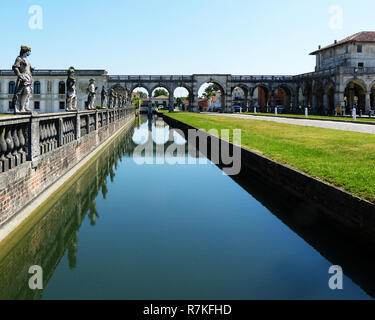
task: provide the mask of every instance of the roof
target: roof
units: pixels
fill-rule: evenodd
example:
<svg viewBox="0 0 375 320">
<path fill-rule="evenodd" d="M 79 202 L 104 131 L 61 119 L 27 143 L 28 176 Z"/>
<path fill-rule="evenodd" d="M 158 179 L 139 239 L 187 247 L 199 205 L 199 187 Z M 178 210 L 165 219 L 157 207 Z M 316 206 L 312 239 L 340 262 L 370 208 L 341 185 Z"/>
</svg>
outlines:
<svg viewBox="0 0 375 320">
<path fill-rule="evenodd" d="M 364 31 L 355 34 L 344 39 L 336 42 L 311 53 L 309 54 L 311 55 L 315 55 L 318 53 L 328 49 L 342 45 L 347 43 L 360 42 L 374 42 L 375 44 L 375 32 L 373 31 Z"/>
<path fill-rule="evenodd" d="M 160 96 L 154 97 L 153 96 L 153 100 L 169 100 L 169 96 L 161 95 Z"/>
</svg>

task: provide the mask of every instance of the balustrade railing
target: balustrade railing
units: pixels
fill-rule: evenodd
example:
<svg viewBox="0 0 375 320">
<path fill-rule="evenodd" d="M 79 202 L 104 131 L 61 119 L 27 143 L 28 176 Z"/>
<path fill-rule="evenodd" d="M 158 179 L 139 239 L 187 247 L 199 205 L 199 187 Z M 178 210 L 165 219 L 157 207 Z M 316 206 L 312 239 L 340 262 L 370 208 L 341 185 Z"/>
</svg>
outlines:
<svg viewBox="0 0 375 320">
<path fill-rule="evenodd" d="M 32 161 L 35 165 L 39 162 L 39 157 L 79 139 L 84 136 L 136 112 L 134 107 L 129 106 L 125 108 L 106 109 L 91 111 L 82 111 L 75 113 L 64 113 L 14 116 L 6 117 L 0 119 L 0 173 L 5 172 L 28 161 Z"/>
<path fill-rule="evenodd" d="M 39 144 L 40 148 L 40 153 L 41 155 L 51 151 L 57 148 L 58 146 L 58 119 L 53 119 L 49 120 L 46 120 L 40 121 L 39 129 L 40 135 L 40 140 Z"/>
<path fill-rule="evenodd" d="M 28 119 L 18 119 L 18 121 L 11 121 L 5 120 L 0 123 L 0 172 L 7 171 L 27 161 L 28 154 L 29 136 L 29 123 Z"/>
</svg>

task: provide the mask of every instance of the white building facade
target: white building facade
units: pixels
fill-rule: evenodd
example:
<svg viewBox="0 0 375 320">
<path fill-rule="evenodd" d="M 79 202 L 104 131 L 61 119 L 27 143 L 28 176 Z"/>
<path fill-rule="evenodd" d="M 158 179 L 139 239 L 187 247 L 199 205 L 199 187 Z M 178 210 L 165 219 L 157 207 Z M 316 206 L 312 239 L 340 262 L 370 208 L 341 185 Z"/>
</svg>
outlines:
<svg viewBox="0 0 375 320">
<path fill-rule="evenodd" d="M 60 112 L 65 110 L 66 102 L 66 90 L 67 70 L 37 70 L 33 72 L 33 96 L 30 105 L 30 109 L 39 113 L 47 113 Z M 100 105 L 100 94 L 102 86 L 107 87 L 107 72 L 104 70 L 76 70 L 77 86 L 77 107 L 80 111 L 85 109 L 85 102 L 87 99 L 87 90 L 90 79 L 96 79 L 97 90 L 96 105 Z M 17 78 L 11 70 L 0 71 L 0 113 L 13 113 L 11 106 Z"/>
</svg>

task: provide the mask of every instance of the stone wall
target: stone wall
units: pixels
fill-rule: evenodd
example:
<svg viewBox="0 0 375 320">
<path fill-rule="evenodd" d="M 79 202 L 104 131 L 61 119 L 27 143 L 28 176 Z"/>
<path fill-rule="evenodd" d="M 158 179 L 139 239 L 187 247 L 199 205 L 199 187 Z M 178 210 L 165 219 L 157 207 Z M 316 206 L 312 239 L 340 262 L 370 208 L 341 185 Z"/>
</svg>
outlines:
<svg viewBox="0 0 375 320">
<path fill-rule="evenodd" d="M 59 115 L 46 115 L 35 117 L 30 117 L 28 127 L 24 130 L 26 143 L 24 150 L 14 147 L 14 153 L 0 152 L 0 156 L 6 160 L 1 160 L 0 175 L 0 225 L 12 217 L 27 204 L 34 199 L 103 143 L 122 128 L 134 120 L 134 108 L 128 109 L 115 109 L 104 111 L 79 112 L 72 115 L 66 113 Z M 6 120 L 0 122 L 0 139 L 8 129 L 11 133 L 15 125 L 5 126 Z M 57 131 L 56 137 L 52 134 Z M 54 122 L 56 127 L 52 129 Z M 72 127 L 67 126 L 70 122 Z"/>
<path fill-rule="evenodd" d="M 290 167 L 275 162 L 263 156 L 246 149 L 242 147 L 241 154 L 242 167 L 240 176 L 246 176 L 255 175 L 260 180 L 279 188 L 286 190 L 295 196 L 305 200 L 309 203 L 313 203 L 316 207 L 316 211 L 322 212 L 338 227 L 357 237 L 369 240 L 373 243 L 375 242 L 375 205 L 369 202 L 354 196 L 347 192 L 327 183 L 321 181 Z M 189 125 L 164 115 L 165 121 L 173 127 L 181 129 L 187 135 L 187 130 L 194 128 Z M 209 136 L 208 143 L 208 152 L 206 156 L 211 155 L 210 146 L 217 138 L 204 132 L 204 135 Z M 225 144 L 229 144 L 229 149 L 233 149 L 233 145 L 225 141 L 219 140 L 222 142 L 221 147 Z"/>
</svg>

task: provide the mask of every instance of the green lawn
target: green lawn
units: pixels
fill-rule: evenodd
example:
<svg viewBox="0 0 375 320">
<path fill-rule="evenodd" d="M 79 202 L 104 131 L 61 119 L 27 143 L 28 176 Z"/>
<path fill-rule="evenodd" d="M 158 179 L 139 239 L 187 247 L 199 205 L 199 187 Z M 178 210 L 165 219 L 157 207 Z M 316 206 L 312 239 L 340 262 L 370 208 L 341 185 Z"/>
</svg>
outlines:
<svg viewBox="0 0 375 320">
<path fill-rule="evenodd" d="M 309 127 L 255 120 L 229 118 L 218 116 L 182 112 L 178 113 L 167 113 L 168 116 L 184 122 L 200 129 L 242 129 L 242 145 L 250 150 L 254 150 L 280 163 L 287 164 L 312 176 L 340 187 L 356 195 L 375 203 L 375 135 L 319 128 Z"/>
<path fill-rule="evenodd" d="M 314 119 L 333 120 L 334 120 L 354 121 L 352 117 L 348 117 L 336 116 L 335 117 L 331 116 L 321 116 L 309 115 L 308 119 Z M 268 116 L 279 117 L 295 117 L 302 118 L 306 119 L 305 115 L 295 114 L 280 114 L 276 115 L 271 113 L 257 113 L 256 115 Z M 375 118 L 370 118 L 366 117 L 360 118 L 358 115 L 356 121 L 363 122 L 361 121 L 374 122 Z M 255 115 L 255 113 L 249 113 L 247 112 L 242 114 Z"/>
</svg>

